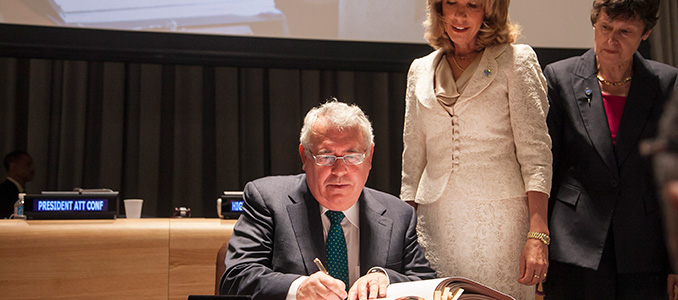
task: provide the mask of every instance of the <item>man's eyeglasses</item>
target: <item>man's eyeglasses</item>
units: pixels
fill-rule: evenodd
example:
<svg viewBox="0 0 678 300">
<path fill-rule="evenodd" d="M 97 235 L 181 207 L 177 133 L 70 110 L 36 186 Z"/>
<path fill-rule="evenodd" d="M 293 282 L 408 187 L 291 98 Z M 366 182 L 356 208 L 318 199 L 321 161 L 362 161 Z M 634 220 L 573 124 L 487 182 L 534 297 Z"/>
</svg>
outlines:
<svg viewBox="0 0 678 300">
<path fill-rule="evenodd" d="M 313 158 L 316 164 L 320 166 L 331 166 L 335 164 L 338 159 L 342 159 L 345 165 L 356 165 L 361 164 L 364 160 L 365 156 L 364 152 L 359 154 L 349 154 L 339 157 L 332 155 L 312 155 Z"/>
</svg>

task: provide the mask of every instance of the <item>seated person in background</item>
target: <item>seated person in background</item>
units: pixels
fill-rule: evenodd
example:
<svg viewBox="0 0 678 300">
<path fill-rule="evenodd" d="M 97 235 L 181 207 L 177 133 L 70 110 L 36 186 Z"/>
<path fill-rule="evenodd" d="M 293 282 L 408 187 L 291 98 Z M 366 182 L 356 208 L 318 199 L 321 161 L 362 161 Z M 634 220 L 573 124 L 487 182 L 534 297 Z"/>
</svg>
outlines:
<svg viewBox="0 0 678 300">
<path fill-rule="evenodd" d="M 34 178 L 35 169 L 32 157 L 27 152 L 19 150 L 15 150 L 7 154 L 4 159 L 4 165 L 6 172 L 7 178 L 4 182 L 0 183 L 0 219 L 10 217 L 14 211 L 14 203 L 17 201 L 19 193 L 25 193 L 25 184 Z"/>
<path fill-rule="evenodd" d="M 373 151 L 373 131 L 369 120 L 359 107 L 335 101 L 330 101 L 307 112 L 301 132 L 299 151 L 305 175 L 268 177 L 249 182 L 244 189 L 244 212 L 234 227 L 225 261 L 226 270 L 221 280 L 221 294 L 253 295 L 253 299 L 346 299 L 360 299 L 384 297 L 389 283 L 435 278 L 435 272 L 430 267 L 417 241 L 416 229 L 416 217 L 414 209 L 394 196 L 365 187 L 371 166 Z M 319 270 L 313 259 L 318 257 L 329 271 L 329 275 Z"/>
</svg>

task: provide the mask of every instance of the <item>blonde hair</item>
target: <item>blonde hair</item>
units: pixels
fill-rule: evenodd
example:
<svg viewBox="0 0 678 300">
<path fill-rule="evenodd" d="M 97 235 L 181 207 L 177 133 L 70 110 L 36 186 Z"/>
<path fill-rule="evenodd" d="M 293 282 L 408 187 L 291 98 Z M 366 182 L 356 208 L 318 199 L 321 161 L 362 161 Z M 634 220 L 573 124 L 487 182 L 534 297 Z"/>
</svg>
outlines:
<svg viewBox="0 0 678 300">
<path fill-rule="evenodd" d="M 478 0 L 478 4 L 482 6 L 484 10 L 484 20 L 480 28 L 476 41 L 478 50 L 495 45 L 515 42 L 520 33 L 520 29 L 518 25 L 513 23 L 509 20 L 508 11 L 510 0 Z M 427 0 L 428 15 L 427 19 L 424 23 L 425 29 L 425 38 L 434 49 L 438 49 L 442 48 L 444 52 L 450 53 L 454 50 L 454 46 L 445 30 L 444 18 L 442 14 L 442 4 L 444 0 Z"/>
</svg>

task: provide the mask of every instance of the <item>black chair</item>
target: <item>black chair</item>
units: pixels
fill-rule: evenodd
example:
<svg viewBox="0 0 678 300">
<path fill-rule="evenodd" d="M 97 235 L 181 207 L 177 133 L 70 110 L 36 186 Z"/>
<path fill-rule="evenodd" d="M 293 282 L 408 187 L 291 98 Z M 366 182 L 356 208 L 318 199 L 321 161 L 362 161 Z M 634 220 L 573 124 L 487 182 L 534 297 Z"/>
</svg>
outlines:
<svg viewBox="0 0 678 300">
<path fill-rule="evenodd" d="M 228 242 L 230 241 L 226 240 L 222 245 L 218 251 L 216 261 L 215 287 L 215 295 L 219 295 L 220 291 L 220 284 L 221 278 L 224 273 L 226 268 L 224 262 L 227 250 L 228 250 Z"/>
</svg>

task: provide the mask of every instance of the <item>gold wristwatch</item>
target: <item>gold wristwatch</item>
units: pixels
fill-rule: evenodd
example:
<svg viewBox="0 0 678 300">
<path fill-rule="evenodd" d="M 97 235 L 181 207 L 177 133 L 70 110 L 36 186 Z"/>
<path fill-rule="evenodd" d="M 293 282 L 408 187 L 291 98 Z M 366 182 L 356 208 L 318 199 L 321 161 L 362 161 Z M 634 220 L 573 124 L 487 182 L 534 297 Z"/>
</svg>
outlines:
<svg viewBox="0 0 678 300">
<path fill-rule="evenodd" d="M 527 235 L 528 240 L 530 238 L 537 239 L 544 243 L 545 245 L 549 245 L 550 243 L 550 238 L 548 234 L 539 232 L 528 232 Z"/>
</svg>

